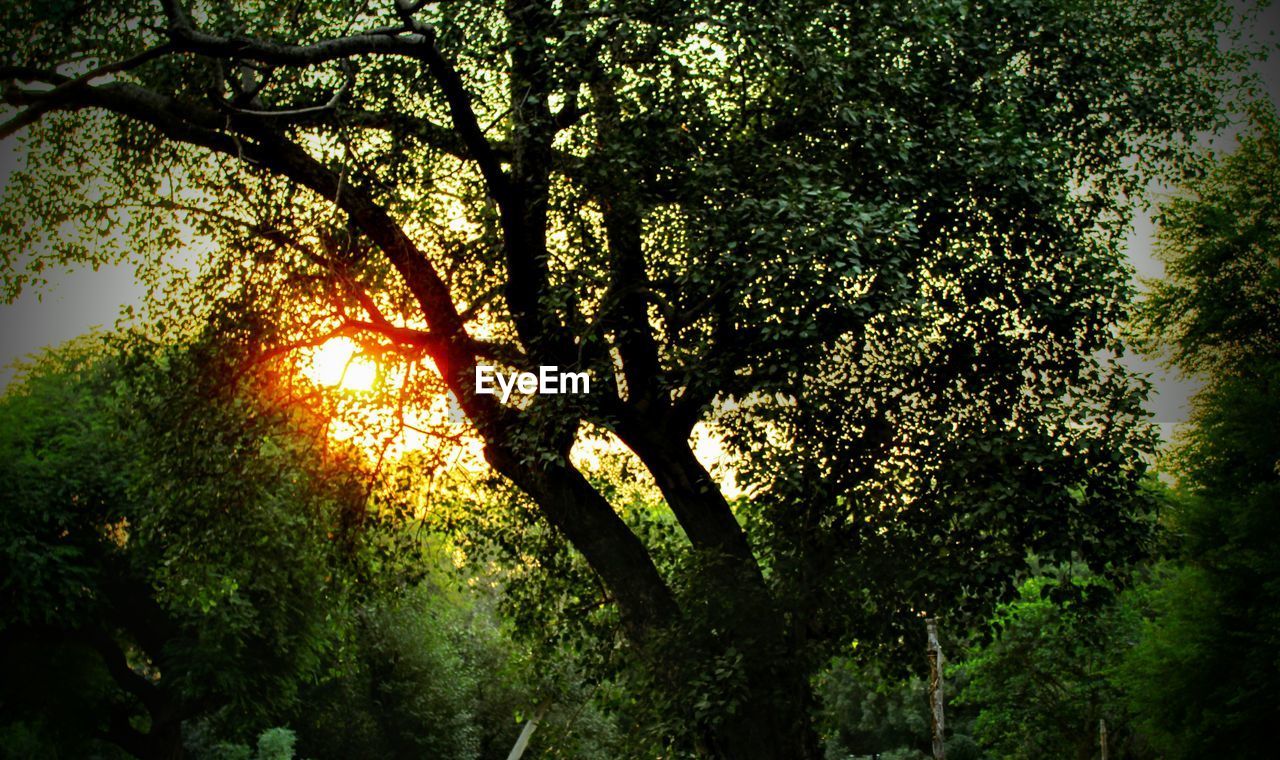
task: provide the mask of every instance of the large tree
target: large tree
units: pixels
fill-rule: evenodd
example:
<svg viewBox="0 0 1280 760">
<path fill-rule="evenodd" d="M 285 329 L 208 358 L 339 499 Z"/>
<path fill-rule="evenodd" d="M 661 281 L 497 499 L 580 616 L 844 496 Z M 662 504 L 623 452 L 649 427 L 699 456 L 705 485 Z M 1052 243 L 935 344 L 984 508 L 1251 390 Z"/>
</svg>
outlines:
<svg viewBox="0 0 1280 760">
<path fill-rule="evenodd" d="M 27 169 L 12 180 L 3 227 L 10 294 L 60 260 L 159 255 L 183 246 L 208 256 L 195 290 L 211 308 L 272 314 L 278 348 L 352 334 L 373 349 L 435 370 L 403 374 L 405 396 L 449 392 L 466 414 L 491 466 L 523 491 L 599 575 L 632 640 L 673 686 L 698 681 L 700 657 L 724 672 L 716 710 L 698 712 L 697 744 L 716 757 L 779 758 L 813 753 L 808 676 L 826 643 L 900 640 L 922 613 L 972 612 L 999 595 L 1030 549 L 1099 567 L 1133 542 L 1138 427 L 1132 383 L 1106 363 L 1127 291 L 1119 250 L 1127 197 L 1152 173 L 1178 167 L 1194 134 L 1217 124 L 1220 87 L 1233 61 L 1218 49 L 1228 11 L 1212 3 L 1123 0 L 869 3 L 537 0 L 241 3 L 127 0 L 6 7 L 4 27 L 15 31 L 0 63 L 4 100 L 15 109 L 2 134 L 28 129 Z M 640 538 L 570 461 L 569 452 L 584 424 L 609 431 L 644 464 L 682 529 L 695 560 L 663 573 Z M 692 451 L 693 426 L 734 405 L 723 421 L 761 489 L 753 536 Z M 475 391 L 476 364 L 532 370 L 543 364 L 591 372 L 592 393 L 504 403 Z"/>
</svg>

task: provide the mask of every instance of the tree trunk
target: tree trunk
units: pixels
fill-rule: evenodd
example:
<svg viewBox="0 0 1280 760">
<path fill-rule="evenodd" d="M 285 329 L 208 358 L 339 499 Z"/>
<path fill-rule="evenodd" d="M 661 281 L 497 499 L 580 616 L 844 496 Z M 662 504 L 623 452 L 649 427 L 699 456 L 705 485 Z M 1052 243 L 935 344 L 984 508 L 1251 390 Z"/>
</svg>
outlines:
<svg viewBox="0 0 1280 760">
<path fill-rule="evenodd" d="M 531 497 L 551 523 L 564 534 L 602 579 L 617 600 L 628 632 L 639 643 L 646 642 L 654 630 L 670 627 L 677 617 L 676 604 L 644 545 L 578 471 L 564 461 L 552 463 L 541 468 L 523 463 L 512 451 L 491 444 L 485 450 L 488 462 Z"/>
<path fill-rule="evenodd" d="M 740 656 L 743 693 L 707 696 L 731 700 L 724 715 L 712 731 L 707 750 L 714 756 L 728 758 L 817 758 L 819 746 L 809 718 L 813 701 L 808 671 L 799 656 L 785 616 L 774 599 L 742 529 L 718 486 L 692 453 L 687 435 L 655 427 L 624 426 L 618 433 L 646 465 L 698 555 L 699 570 L 695 579 L 698 606 L 682 620 L 696 639 L 716 641 L 710 658 L 735 652 Z"/>
<path fill-rule="evenodd" d="M 785 620 L 773 602 L 744 536 L 721 494 L 685 445 L 683 458 L 678 447 L 661 454 L 647 450 L 646 463 L 690 536 L 700 553 L 693 609 L 680 609 L 644 545 L 578 471 L 564 460 L 542 467 L 526 464 L 511 452 L 493 445 L 485 450 L 491 464 L 535 500 L 541 510 L 593 567 L 617 600 L 629 638 L 680 695 L 692 695 L 693 679 L 718 659 L 737 660 L 739 689 L 704 695 L 725 707 L 701 726 L 689 726 L 702 737 L 701 746 L 710 757 L 738 760 L 801 760 L 817 756 L 817 743 L 809 718 L 812 698 L 807 669 L 801 666 L 786 633 Z"/>
</svg>

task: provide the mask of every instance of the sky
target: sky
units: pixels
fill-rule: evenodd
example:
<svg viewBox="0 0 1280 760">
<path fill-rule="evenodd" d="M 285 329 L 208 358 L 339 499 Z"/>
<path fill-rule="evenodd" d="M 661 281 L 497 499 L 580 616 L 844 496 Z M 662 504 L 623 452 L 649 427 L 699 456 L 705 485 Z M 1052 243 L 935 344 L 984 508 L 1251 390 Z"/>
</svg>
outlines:
<svg viewBox="0 0 1280 760">
<path fill-rule="evenodd" d="M 1155 387 L 1147 406 L 1160 426 L 1164 440 L 1169 440 L 1177 423 L 1185 421 L 1188 415 L 1188 399 L 1201 384 L 1194 378 L 1183 377 L 1175 370 L 1168 370 L 1156 362 L 1137 355 L 1129 355 L 1125 360 L 1129 366 L 1149 375 Z M 1128 259 L 1139 281 L 1161 278 L 1164 273 L 1163 264 L 1153 256 L 1152 246 L 1156 235 L 1156 226 L 1149 213 L 1138 213 L 1127 246 Z M 1280 51 L 1280 38 L 1276 35 L 1280 27 L 1280 4 L 1273 4 L 1260 14 L 1250 30 L 1256 42 L 1265 44 L 1273 50 Z M 1280 52 L 1274 52 L 1270 60 L 1257 62 L 1253 67 L 1272 104 L 1280 104 Z M 1211 140 L 1201 141 L 1216 152 L 1231 150 L 1236 143 L 1239 127 L 1235 127 Z M 1149 191 L 1149 196 L 1156 206 L 1171 193 L 1171 188 L 1154 186 Z M 1237 7 L 1245 5 L 1238 2 Z"/>
<path fill-rule="evenodd" d="M 13 363 L 47 346 L 56 345 L 95 329 L 112 329 L 124 307 L 141 303 L 145 288 L 136 281 L 131 263 L 115 266 L 104 266 L 96 271 L 86 266 L 73 267 L 64 272 L 50 272 L 48 285 L 40 290 L 28 289 L 12 304 L 0 303 L 0 390 L 13 379 Z M 1194 381 L 1178 377 L 1139 357 L 1131 357 L 1128 361 L 1143 372 L 1150 372 L 1156 389 L 1149 406 L 1167 439 L 1174 424 L 1185 419 L 1187 398 L 1197 385 Z M 1128 244 L 1129 259 L 1139 278 L 1159 278 L 1164 271 L 1151 252 L 1155 229 L 1149 217 L 1139 214 Z M 0 142 L 0 194 L 7 183 L 8 177 L 21 159 L 15 139 Z M 1275 47 L 1275 30 L 1280 28 L 1280 9 L 1274 6 L 1266 10 L 1255 26 L 1254 33 L 1260 40 L 1268 38 Z M 1255 68 L 1275 103 L 1280 103 L 1280 75 L 1274 62 L 1258 64 Z M 1234 135 L 1228 134 L 1215 140 L 1212 147 L 1221 150 L 1234 144 Z M 1152 195 L 1158 200 L 1163 193 L 1155 188 Z"/>
<path fill-rule="evenodd" d="M 101 267 L 97 272 L 86 266 L 77 267 L 64 274 L 51 274 L 49 286 L 40 291 L 28 288 L 14 304 L 0 304 L 0 387 L 7 386 L 13 376 L 13 362 L 51 345 L 57 345 L 97 328 L 112 329 L 124 306 L 141 302 L 145 292 L 135 279 L 132 265 Z"/>
</svg>

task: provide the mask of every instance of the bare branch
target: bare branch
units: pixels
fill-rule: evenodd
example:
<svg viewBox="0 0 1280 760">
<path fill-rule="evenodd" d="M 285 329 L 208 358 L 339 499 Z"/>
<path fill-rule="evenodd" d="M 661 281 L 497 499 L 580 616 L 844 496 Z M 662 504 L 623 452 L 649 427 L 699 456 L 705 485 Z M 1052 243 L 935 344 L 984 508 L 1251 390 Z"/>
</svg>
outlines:
<svg viewBox="0 0 1280 760">
<path fill-rule="evenodd" d="M 344 82 L 328 101 L 322 105 L 276 110 L 250 109 L 237 107 L 226 101 L 222 101 L 218 104 L 226 110 L 244 115 L 268 118 L 287 118 L 334 111 L 344 99 L 349 95 L 355 84 L 355 72 L 349 61 L 345 59 L 340 62 L 345 74 Z M 254 94 L 261 88 L 260 84 L 250 92 Z"/>
<path fill-rule="evenodd" d="M 48 94 L 51 103 L 62 92 L 68 89 L 85 85 L 95 79 L 109 74 L 120 73 L 137 67 L 171 52 L 173 48 L 170 43 L 163 43 L 123 60 L 99 66 L 75 78 L 70 78 L 59 74 L 26 67 L 15 67 L 4 71 L 4 77 L 26 81 L 41 81 L 57 84 Z M 0 139 L 5 139 L 20 129 L 34 123 L 49 110 L 50 105 L 37 103 L 0 125 Z"/>
<path fill-rule="evenodd" d="M 212 57 L 253 60 L 275 65 L 308 66 L 361 55 L 380 54 L 421 58 L 421 46 L 425 39 L 419 35 L 406 34 L 407 28 L 383 27 L 352 35 L 304 45 L 281 44 L 238 35 L 226 37 L 207 33 L 196 28 L 187 12 L 177 0 L 161 0 L 169 21 L 169 33 L 172 43 L 182 50 Z"/>
</svg>

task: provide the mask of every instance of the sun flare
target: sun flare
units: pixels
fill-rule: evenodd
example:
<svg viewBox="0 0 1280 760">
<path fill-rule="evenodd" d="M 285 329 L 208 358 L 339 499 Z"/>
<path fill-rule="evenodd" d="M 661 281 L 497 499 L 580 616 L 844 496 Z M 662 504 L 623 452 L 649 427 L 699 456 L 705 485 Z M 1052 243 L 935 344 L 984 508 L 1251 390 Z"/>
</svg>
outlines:
<svg viewBox="0 0 1280 760">
<path fill-rule="evenodd" d="M 376 364 L 361 354 L 358 345 L 349 339 L 340 337 L 328 341 L 313 350 L 303 370 L 307 377 L 318 384 L 350 391 L 369 391 L 373 389 L 378 373 Z"/>
</svg>

